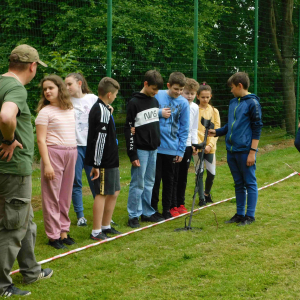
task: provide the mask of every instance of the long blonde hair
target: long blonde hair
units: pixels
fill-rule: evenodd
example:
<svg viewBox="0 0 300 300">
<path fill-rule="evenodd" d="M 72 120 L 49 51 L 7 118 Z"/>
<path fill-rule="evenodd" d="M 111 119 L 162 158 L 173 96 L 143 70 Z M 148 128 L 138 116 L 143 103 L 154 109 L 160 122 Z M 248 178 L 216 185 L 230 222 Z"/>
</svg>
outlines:
<svg viewBox="0 0 300 300">
<path fill-rule="evenodd" d="M 40 83 L 41 89 L 41 98 L 38 104 L 37 109 L 38 113 L 41 109 L 50 104 L 50 103 L 45 97 L 43 89 L 43 83 L 46 81 L 50 81 L 54 83 L 58 88 L 58 100 L 60 109 L 66 110 L 68 109 L 72 109 L 73 107 L 72 103 L 70 99 L 70 95 L 62 78 L 57 75 L 53 74 L 43 78 Z"/>
</svg>

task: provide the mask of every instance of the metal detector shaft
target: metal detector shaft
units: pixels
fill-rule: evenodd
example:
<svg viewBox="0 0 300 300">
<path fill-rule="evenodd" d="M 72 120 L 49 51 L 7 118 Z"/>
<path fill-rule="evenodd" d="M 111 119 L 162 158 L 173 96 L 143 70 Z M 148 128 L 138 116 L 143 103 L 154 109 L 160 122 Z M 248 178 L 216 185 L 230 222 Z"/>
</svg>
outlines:
<svg viewBox="0 0 300 300">
<path fill-rule="evenodd" d="M 191 225 L 193 214 L 196 196 L 196 195 L 198 192 L 198 180 L 200 176 L 200 174 L 204 172 L 204 154 L 207 140 L 208 132 L 209 128 L 210 128 L 212 123 L 211 123 L 209 119 L 208 126 L 205 126 L 205 133 L 203 143 L 201 143 L 202 150 L 200 158 L 200 163 L 199 168 L 197 172 L 195 188 L 193 198 L 192 206 L 189 220 L 188 227 L 190 229 L 191 229 Z M 205 123 L 205 119 L 201 118 L 204 120 L 201 120 L 202 124 Z"/>
<path fill-rule="evenodd" d="M 211 122 L 211 118 L 210 120 L 204 119 L 202 116 L 201 120 L 201 124 L 205 127 L 204 141 L 200 144 L 193 144 L 191 145 L 197 149 L 202 149 L 202 151 L 200 157 L 200 162 L 198 170 L 196 172 L 196 181 L 191 211 L 190 213 L 188 226 L 187 227 L 185 222 L 185 228 L 179 228 L 175 230 L 177 231 L 186 230 L 192 230 L 191 224 L 193 215 L 194 208 L 195 204 L 196 194 L 199 193 L 198 189 L 198 183 L 200 174 L 204 172 L 204 155 L 207 139 L 208 134 L 208 130 L 214 128 L 214 124 Z"/>
</svg>

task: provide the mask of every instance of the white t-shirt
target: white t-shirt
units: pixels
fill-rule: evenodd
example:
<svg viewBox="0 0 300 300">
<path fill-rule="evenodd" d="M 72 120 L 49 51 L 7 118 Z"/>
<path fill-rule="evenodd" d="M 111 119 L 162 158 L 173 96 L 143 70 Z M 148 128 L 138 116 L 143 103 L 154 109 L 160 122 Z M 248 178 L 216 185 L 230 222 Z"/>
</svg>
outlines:
<svg viewBox="0 0 300 300">
<path fill-rule="evenodd" d="M 186 146 L 189 147 L 193 144 L 198 144 L 198 135 L 197 137 L 198 129 L 198 124 L 199 112 L 199 108 L 197 104 L 193 102 L 191 102 L 190 105 L 190 119 L 189 132 L 187 140 Z"/>
<path fill-rule="evenodd" d="M 94 105 L 98 98 L 96 95 L 92 94 L 86 94 L 85 96 L 81 98 L 77 98 L 71 97 L 71 100 L 74 108 L 75 114 L 76 127 L 75 127 L 77 146 L 86 146 L 87 144 L 88 127 L 88 123 L 89 113 L 93 105 Z"/>
</svg>

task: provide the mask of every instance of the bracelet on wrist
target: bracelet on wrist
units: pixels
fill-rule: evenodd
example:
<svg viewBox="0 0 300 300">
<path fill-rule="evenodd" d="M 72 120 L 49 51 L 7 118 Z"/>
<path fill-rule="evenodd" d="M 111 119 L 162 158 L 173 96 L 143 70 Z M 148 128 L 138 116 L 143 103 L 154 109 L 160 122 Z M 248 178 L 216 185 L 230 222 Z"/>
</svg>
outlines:
<svg viewBox="0 0 300 300">
<path fill-rule="evenodd" d="M 250 150 L 251 151 L 259 152 L 258 151 L 258 149 L 256 149 L 251 147 Z"/>
<path fill-rule="evenodd" d="M 9 146 L 13 144 L 16 139 L 15 138 L 14 136 L 13 140 L 10 141 L 8 140 L 3 139 L 2 142 L 4 144 Z"/>
</svg>

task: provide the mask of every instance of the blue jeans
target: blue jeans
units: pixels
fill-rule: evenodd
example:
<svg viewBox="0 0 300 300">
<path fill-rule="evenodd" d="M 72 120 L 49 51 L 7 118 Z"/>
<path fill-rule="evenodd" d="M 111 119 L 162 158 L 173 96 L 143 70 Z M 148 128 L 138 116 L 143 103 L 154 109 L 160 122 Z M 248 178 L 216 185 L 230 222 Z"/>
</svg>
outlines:
<svg viewBox="0 0 300 300">
<path fill-rule="evenodd" d="M 140 163 L 140 167 L 131 167 L 131 179 L 128 197 L 128 201 L 127 208 L 129 214 L 129 218 L 131 219 L 136 217 L 139 218 L 139 216 L 143 214 L 144 216 L 149 217 L 155 213 L 154 209 L 151 205 L 152 192 L 155 180 L 157 150 L 150 151 L 137 149 L 137 154 L 139 158 Z"/>
<path fill-rule="evenodd" d="M 256 164 L 250 167 L 247 166 L 248 153 L 242 153 L 236 152 L 232 153 L 227 150 L 227 158 L 228 164 L 232 174 L 235 184 L 235 188 L 237 211 L 237 215 L 245 215 L 246 197 L 246 190 L 248 195 L 247 202 L 247 210 L 246 215 L 251 217 L 255 217 L 255 212 L 258 196 L 258 191 L 255 173 L 256 168 Z"/>
<path fill-rule="evenodd" d="M 72 198 L 73 205 L 78 219 L 84 216 L 83 210 L 84 210 L 83 206 L 82 193 L 82 171 L 84 167 L 85 171 L 91 192 L 92 192 L 94 198 L 95 198 L 95 194 L 93 182 L 91 180 L 90 173 L 93 167 L 85 165 L 84 160 L 85 162 L 86 146 L 77 146 L 78 155 L 75 167 L 75 176 L 73 185 Z"/>
</svg>

